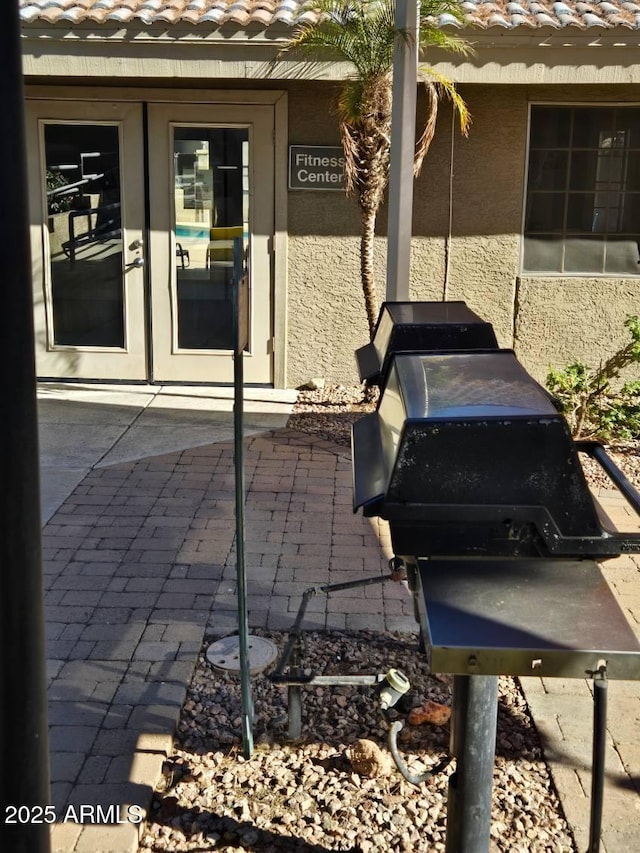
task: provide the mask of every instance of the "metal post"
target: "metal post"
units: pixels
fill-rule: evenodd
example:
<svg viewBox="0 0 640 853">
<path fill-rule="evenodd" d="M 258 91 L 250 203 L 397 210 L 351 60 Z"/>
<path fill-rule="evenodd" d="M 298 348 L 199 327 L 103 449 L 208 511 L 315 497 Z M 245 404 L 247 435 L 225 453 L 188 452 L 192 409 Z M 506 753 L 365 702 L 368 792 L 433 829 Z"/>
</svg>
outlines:
<svg viewBox="0 0 640 853">
<path fill-rule="evenodd" d="M 288 688 L 288 736 L 291 741 L 295 741 L 299 740 L 301 736 L 302 720 L 302 689 L 299 685 L 290 684 Z M 291 673 L 294 678 L 300 676 L 301 672 L 300 661 L 302 640 L 300 634 L 298 634 L 292 647 L 291 662 Z"/>
<path fill-rule="evenodd" d="M 387 269 L 386 299 L 390 301 L 409 300 L 409 290 L 413 197 L 413 165 L 415 149 L 418 43 L 419 32 L 418 5 L 416 0 L 396 0 L 396 29 L 404 31 L 404 36 L 396 36 L 393 70 L 392 128 L 391 137 L 389 195 Z"/>
<path fill-rule="evenodd" d="M 239 316 L 245 304 L 240 295 L 241 288 L 246 286 L 246 280 L 243 284 L 242 253 L 242 242 L 238 238 L 234 243 L 234 360 L 234 454 L 235 476 L 235 502 L 237 573 L 237 599 L 242 715 L 242 734 L 244 758 L 250 758 L 253 751 L 253 729 L 254 713 L 250 682 L 249 647 L 248 638 L 249 634 L 246 589 L 245 544 L 245 493 L 243 431 L 243 353 L 246 341 L 247 318 Z"/>
<path fill-rule="evenodd" d="M 606 676 L 606 666 L 602 666 L 594 678 L 594 693 L 593 697 L 594 707 L 592 763 L 591 804 L 589 842 L 588 853 L 597 853 L 600 849 L 600 840 L 602 824 L 602 815 L 604 795 L 604 785 L 605 765 L 608 682 Z"/>
<path fill-rule="evenodd" d="M 447 815 L 446 853 L 488 853 L 490 841 L 492 785 L 495 751 L 497 716 L 498 676 L 454 676 L 452 735 L 452 748 L 457 760 L 456 771 L 450 779 Z"/>
<path fill-rule="evenodd" d="M 0 136 L 0 167 L 2 191 L 0 198 L 0 255 L 3 260 L 3 306 L 0 315 L 0 358 L 3 400 L 0 434 L 0 538 L 2 653 L 0 718 L 2 786 L 1 801 L 5 847 L 13 853 L 47 853 L 49 846 L 50 803 L 46 696 L 38 437 L 35 380 L 32 294 L 23 102 L 24 98 L 19 33 L 18 2 L 11 0 L 3 9 L 3 25 L 0 29 L 0 49 L 3 59 L 3 72 L 0 82 L 5 132 Z M 7 806 L 23 806 L 17 823 L 9 824 Z M 41 809 L 42 820 L 38 823 L 34 807 Z"/>
</svg>

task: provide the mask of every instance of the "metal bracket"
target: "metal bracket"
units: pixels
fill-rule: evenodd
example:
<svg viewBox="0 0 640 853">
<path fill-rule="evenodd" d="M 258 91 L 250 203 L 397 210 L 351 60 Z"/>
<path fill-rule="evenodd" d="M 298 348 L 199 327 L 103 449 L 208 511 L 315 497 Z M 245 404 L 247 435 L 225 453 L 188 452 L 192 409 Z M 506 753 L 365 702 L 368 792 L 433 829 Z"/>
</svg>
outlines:
<svg viewBox="0 0 640 853">
<path fill-rule="evenodd" d="M 316 595 L 325 594 L 386 582 L 390 579 L 388 575 L 379 575 L 354 581 L 311 587 L 305 591 L 288 640 L 282 653 L 270 678 L 273 683 L 288 686 L 289 720 L 288 736 L 292 740 L 297 740 L 301 734 L 302 703 L 301 690 L 303 686 L 346 686 L 350 685 L 367 686 L 375 686 L 385 679 L 385 674 L 337 675 L 322 675 L 318 673 L 303 675 L 301 671 L 301 654 L 304 644 L 301 626 L 309 600 Z"/>
</svg>

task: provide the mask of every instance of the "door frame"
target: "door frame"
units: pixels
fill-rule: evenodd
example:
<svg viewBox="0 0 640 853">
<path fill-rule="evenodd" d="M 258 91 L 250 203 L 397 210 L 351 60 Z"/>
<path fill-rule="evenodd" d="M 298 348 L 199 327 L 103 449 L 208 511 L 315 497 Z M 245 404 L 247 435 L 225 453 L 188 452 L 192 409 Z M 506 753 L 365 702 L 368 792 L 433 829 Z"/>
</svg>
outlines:
<svg viewBox="0 0 640 853">
<path fill-rule="evenodd" d="M 250 324 L 249 346 L 245 354 L 244 376 L 247 383 L 273 384 L 272 322 L 273 273 L 274 158 L 273 141 L 274 119 L 272 105 L 206 105 L 173 103 L 148 105 L 149 150 L 150 256 L 151 299 L 153 322 L 153 353 L 154 375 L 158 381 L 181 381 L 185 375 L 196 381 L 233 382 L 233 364 L 229 346 L 219 349 L 179 347 L 177 327 L 182 327 L 176 254 L 175 220 L 173 169 L 174 135 L 182 129 L 202 129 L 202 140 L 209 132 L 225 129 L 246 131 L 248 156 L 246 163 L 248 221 L 244 221 L 251 235 L 248 245 Z M 206 282 L 200 281 L 199 290 L 206 294 L 203 307 L 221 285 L 212 285 L 204 268 L 206 238 L 202 237 L 199 246 L 192 246 L 190 272 L 194 269 L 198 278 L 205 274 Z M 231 307 L 231 293 L 227 292 L 226 300 L 209 304 Z"/>
<path fill-rule="evenodd" d="M 274 111 L 274 222 L 272 263 L 272 288 L 273 338 L 271 343 L 273 364 L 272 374 L 274 388 L 286 388 L 287 360 L 287 273 L 288 215 L 287 162 L 288 132 L 288 96 L 285 90 L 236 90 L 159 88 L 155 89 L 140 87 L 124 88 L 106 87 L 27 85 L 24 90 L 27 101 L 31 100 L 64 102 L 81 101 L 97 102 L 172 103 L 199 105 L 236 105 L 240 106 L 271 105 Z M 32 185 L 29 193 L 35 192 Z"/>
<path fill-rule="evenodd" d="M 144 235 L 144 188 L 142 176 L 143 161 L 142 152 L 136 142 L 142 133 L 142 109 L 138 103 L 114 103 L 108 111 L 103 104 L 42 100 L 29 100 L 25 111 L 29 173 L 30 236 L 32 249 L 32 285 L 34 305 L 35 354 L 38 375 L 46 378 L 92 379 L 98 376 L 106 380 L 144 381 L 147 375 L 147 360 L 144 283 L 143 271 L 129 262 L 140 252 L 132 248 L 135 241 L 140 245 Z M 53 293 L 49 261 L 50 241 L 44 191 L 44 141 L 45 127 L 50 124 L 115 126 L 118 130 L 119 155 L 122 166 L 120 193 L 122 216 L 122 275 L 124 326 L 123 347 L 79 346 L 54 343 Z"/>
</svg>

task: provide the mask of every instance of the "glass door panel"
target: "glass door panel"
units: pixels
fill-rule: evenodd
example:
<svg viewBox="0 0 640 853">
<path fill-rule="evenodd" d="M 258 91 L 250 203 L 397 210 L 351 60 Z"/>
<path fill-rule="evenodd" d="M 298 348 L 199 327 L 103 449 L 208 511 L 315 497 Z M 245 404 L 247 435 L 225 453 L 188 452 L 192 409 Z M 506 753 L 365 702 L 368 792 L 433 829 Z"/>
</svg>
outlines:
<svg viewBox="0 0 640 853">
<path fill-rule="evenodd" d="M 177 350 L 232 350 L 232 314 L 235 253 L 245 254 L 248 246 L 249 228 L 249 134 L 247 128 L 174 127 L 173 142 L 174 225 L 176 258 Z"/>
<path fill-rule="evenodd" d="M 47 213 L 53 333 L 53 344 L 86 347 L 125 348 L 123 261 L 118 127 L 113 125 L 76 125 L 52 123 L 44 125 Z"/>
<path fill-rule="evenodd" d="M 272 383 L 272 259 L 274 227 L 274 109 L 272 105 L 184 104 L 149 104 L 150 234 L 151 292 L 154 378 L 158 381 L 228 383 L 233 381 L 232 340 L 232 304 L 235 260 L 241 260 L 249 270 L 250 335 L 244 362 L 244 375 L 247 383 Z"/>
<path fill-rule="evenodd" d="M 143 234 L 144 230 L 144 175 L 141 105 L 132 103 L 27 100 L 26 108 L 27 146 L 30 177 L 29 186 L 37 373 L 42 378 L 58 378 L 139 380 L 147 377 Z"/>
</svg>

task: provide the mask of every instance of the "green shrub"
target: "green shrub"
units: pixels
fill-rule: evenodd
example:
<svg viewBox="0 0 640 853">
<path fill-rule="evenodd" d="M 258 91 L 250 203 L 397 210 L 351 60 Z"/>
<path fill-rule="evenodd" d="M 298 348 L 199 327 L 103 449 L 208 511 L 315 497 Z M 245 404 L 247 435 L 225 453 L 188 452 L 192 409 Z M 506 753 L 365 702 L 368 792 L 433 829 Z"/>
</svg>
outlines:
<svg viewBox="0 0 640 853">
<path fill-rule="evenodd" d="M 640 363 L 640 318 L 636 315 L 626 317 L 625 324 L 631 334 L 631 341 L 615 353 L 595 371 L 579 361 L 559 370 L 551 369 L 546 379 L 546 387 L 558 401 L 576 438 L 598 438 L 605 441 L 619 440 L 626 441 L 640 438 L 640 381 L 628 381 L 617 390 L 611 389 L 611 381 L 619 376 L 621 370 L 629 364 Z"/>
</svg>

